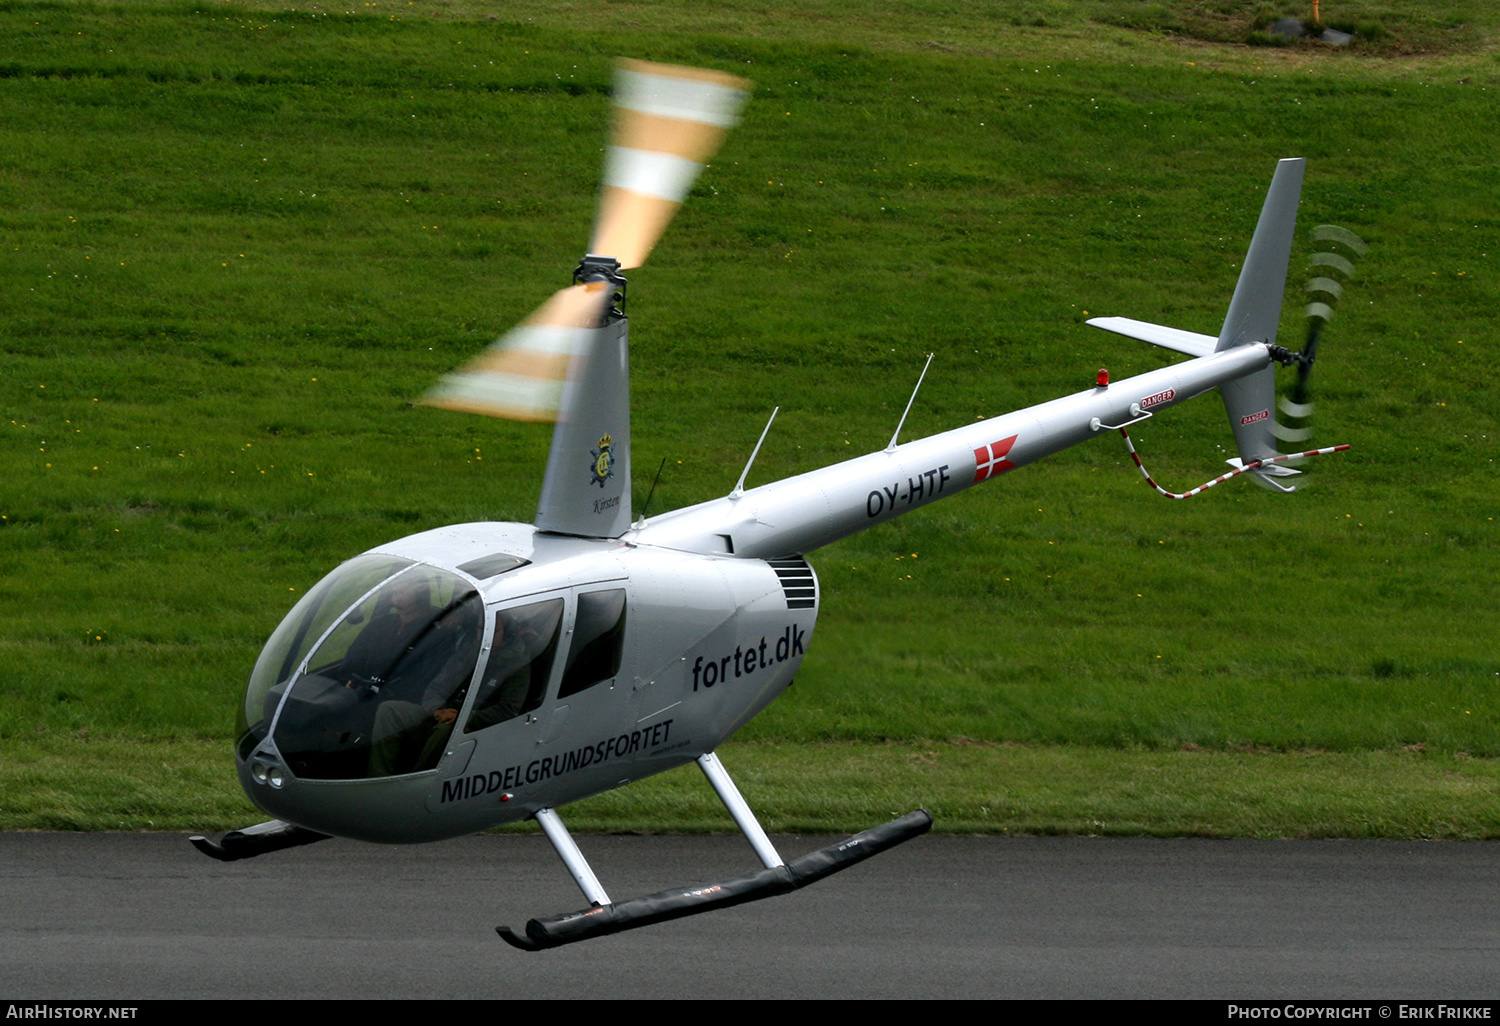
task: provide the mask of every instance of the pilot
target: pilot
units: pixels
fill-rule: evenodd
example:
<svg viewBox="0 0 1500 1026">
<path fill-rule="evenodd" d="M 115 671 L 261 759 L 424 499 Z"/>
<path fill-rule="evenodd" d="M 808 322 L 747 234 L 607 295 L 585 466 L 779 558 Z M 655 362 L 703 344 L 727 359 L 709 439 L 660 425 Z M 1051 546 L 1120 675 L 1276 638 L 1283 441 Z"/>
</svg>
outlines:
<svg viewBox="0 0 1500 1026">
<path fill-rule="evenodd" d="M 368 775 L 374 777 L 419 770 L 450 735 L 477 652 L 481 623 L 477 594 L 442 611 L 433 611 L 428 581 L 412 574 L 394 583 L 389 610 L 373 618 L 350 649 L 344 664 L 356 675 L 371 678 L 381 700 L 374 717 Z M 356 679 L 349 686 L 356 687 L 363 683 Z M 384 666 L 380 673 L 367 671 Z"/>
</svg>

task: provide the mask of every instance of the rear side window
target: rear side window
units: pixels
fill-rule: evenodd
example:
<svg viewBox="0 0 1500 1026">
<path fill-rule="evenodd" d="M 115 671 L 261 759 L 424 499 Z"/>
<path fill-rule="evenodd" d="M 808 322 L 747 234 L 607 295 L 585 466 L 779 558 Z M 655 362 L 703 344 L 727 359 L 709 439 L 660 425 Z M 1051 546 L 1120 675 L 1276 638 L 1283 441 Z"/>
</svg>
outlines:
<svg viewBox="0 0 1500 1026">
<path fill-rule="evenodd" d="M 618 674 L 621 663 L 626 622 L 626 592 L 622 589 L 583 593 L 579 595 L 574 629 L 563 679 L 559 691 L 559 698 L 566 697 L 613 678 Z"/>
</svg>

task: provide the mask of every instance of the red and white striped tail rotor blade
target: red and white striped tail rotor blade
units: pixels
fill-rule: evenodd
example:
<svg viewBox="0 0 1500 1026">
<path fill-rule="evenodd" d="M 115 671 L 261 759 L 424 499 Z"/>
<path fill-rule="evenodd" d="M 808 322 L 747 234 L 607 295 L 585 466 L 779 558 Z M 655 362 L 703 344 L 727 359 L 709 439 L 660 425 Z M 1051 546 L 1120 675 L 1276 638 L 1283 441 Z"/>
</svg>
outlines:
<svg viewBox="0 0 1500 1026">
<path fill-rule="evenodd" d="M 694 184 L 707 159 L 717 151 L 729 129 L 738 123 L 739 113 L 753 86 L 749 81 L 720 72 L 623 59 L 616 68 L 614 138 L 608 154 L 598 216 L 589 252 L 618 259 L 623 270 L 641 266 Z"/>
<path fill-rule="evenodd" d="M 587 352 L 592 334 L 601 327 L 613 291 L 606 282 L 591 282 L 562 289 L 523 322 L 462 369 L 445 376 L 422 400 L 427 405 L 525 421 L 555 421 L 572 358 Z"/>
</svg>

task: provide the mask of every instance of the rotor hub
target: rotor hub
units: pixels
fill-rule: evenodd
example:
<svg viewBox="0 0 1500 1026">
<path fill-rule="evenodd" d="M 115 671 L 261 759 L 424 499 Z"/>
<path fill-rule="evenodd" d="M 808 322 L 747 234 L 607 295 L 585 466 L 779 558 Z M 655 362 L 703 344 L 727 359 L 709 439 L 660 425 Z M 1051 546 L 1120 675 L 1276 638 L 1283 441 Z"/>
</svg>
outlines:
<svg viewBox="0 0 1500 1026">
<path fill-rule="evenodd" d="M 584 284 L 594 282 L 606 282 L 611 288 L 610 309 L 604 319 L 611 321 L 625 316 L 627 280 L 621 273 L 621 263 L 616 258 L 597 254 L 587 254 L 572 273 L 575 284 Z"/>
</svg>

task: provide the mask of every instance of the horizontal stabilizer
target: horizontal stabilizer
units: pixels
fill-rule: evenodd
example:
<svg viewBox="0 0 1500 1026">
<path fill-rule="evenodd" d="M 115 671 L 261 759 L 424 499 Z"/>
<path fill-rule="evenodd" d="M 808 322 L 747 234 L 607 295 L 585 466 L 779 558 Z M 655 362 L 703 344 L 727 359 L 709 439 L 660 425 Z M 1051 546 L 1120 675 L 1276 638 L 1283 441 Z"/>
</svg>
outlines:
<svg viewBox="0 0 1500 1026">
<path fill-rule="evenodd" d="M 1287 477 L 1301 474 L 1301 470 L 1279 464 L 1271 464 L 1252 468 L 1253 473 L 1271 477 Z M 1237 456 L 1224 461 L 1229 465 L 1237 469 L 1242 469 L 1246 467 L 1246 463 Z"/>
<path fill-rule="evenodd" d="M 1211 355 L 1215 350 L 1217 340 L 1211 336 L 1149 323 L 1122 317 L 1101 317 L 1087 320 L 1088 325 L 1195 357 Z"/>
</svg>

